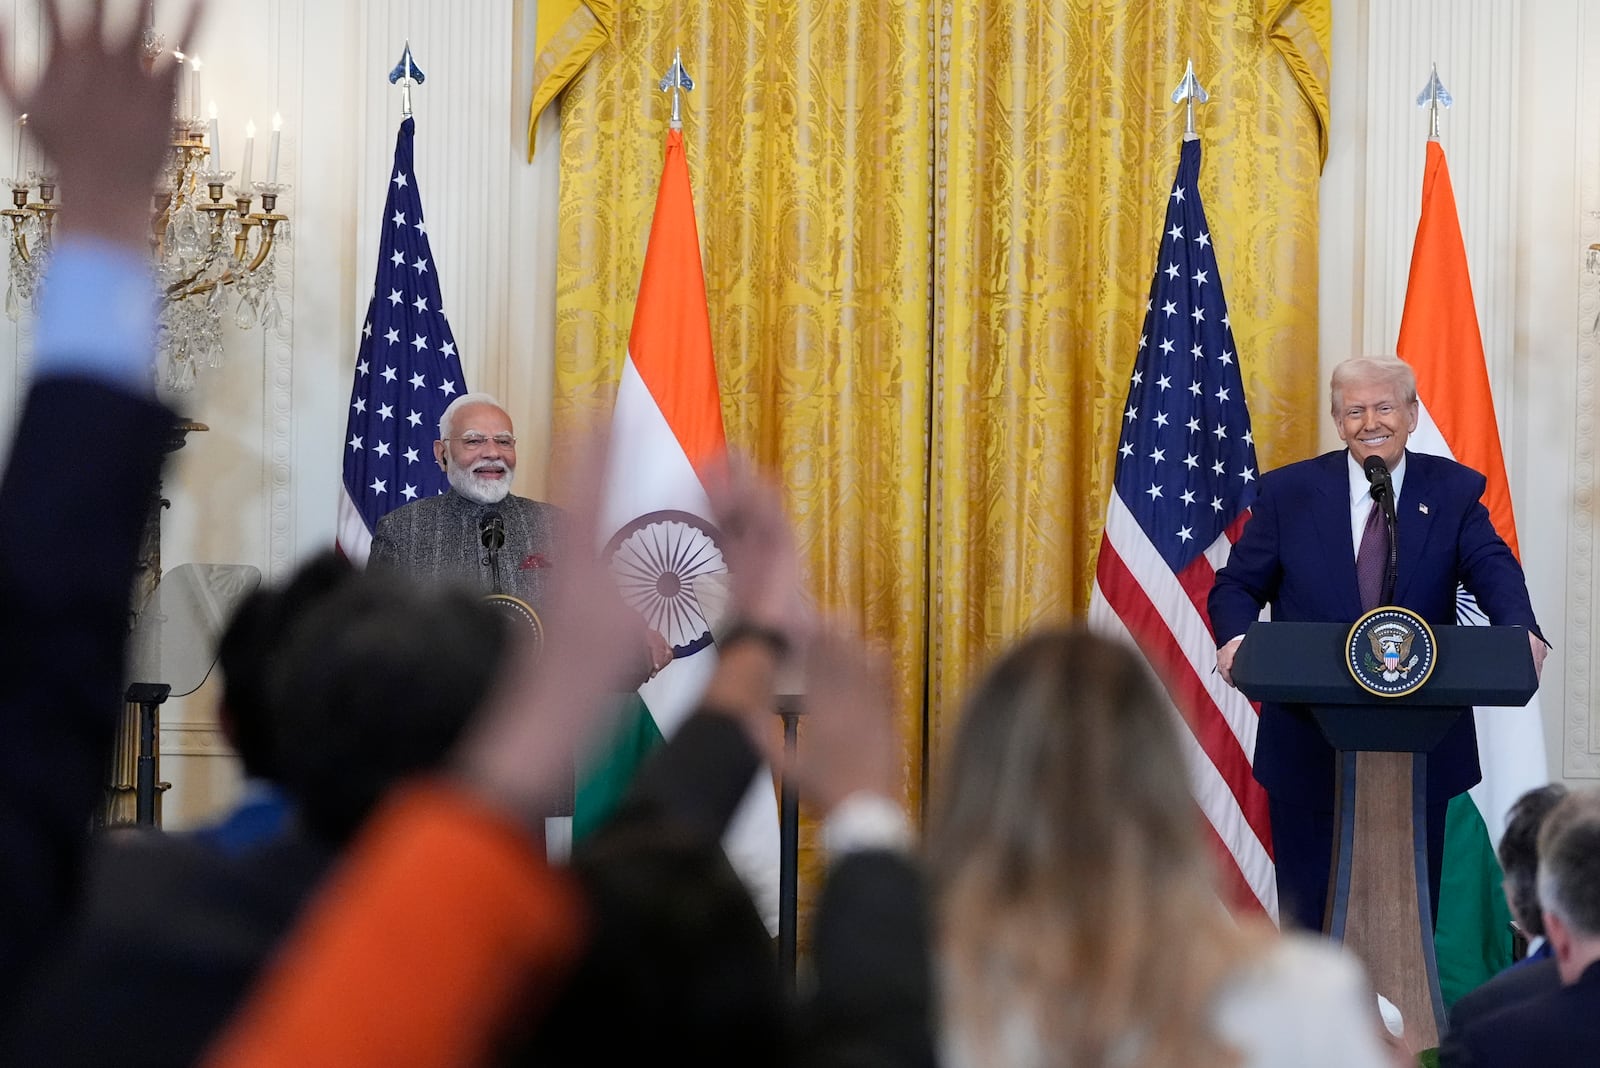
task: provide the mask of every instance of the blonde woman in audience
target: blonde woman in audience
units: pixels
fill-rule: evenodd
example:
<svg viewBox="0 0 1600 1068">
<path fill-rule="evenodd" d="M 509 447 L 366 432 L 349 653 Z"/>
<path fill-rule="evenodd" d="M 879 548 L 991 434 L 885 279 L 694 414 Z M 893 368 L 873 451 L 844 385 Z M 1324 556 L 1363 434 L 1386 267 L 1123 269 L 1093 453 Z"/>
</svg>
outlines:
<svg viewBox="0 0 1600 1068">
<path fill-rule="evenodd" d="M 1355 1067 L 1393 1063 L 1383 1046 L 1374 996 L 1354 960 L 1330 945 L 1229 916 L 1219 901 L 1169 707 L 1137 653 L 1082 629 L 1044 631 L 1029 637 L 995 664 L 968 700 L 945 773 L 935 784 L 929 846 L 942 1003 L 942 1061 L 950 1068 L 972 1065 L 1038 1066 L 1281 1065 Z"/>
</svg>

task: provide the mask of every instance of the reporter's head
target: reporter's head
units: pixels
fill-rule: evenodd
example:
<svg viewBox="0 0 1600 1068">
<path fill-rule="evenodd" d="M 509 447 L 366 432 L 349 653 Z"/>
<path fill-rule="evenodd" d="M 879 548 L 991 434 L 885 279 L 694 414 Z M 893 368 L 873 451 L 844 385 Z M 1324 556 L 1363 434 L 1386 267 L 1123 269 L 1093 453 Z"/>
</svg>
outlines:
<svg viewBox="0 0 1600 1068">
<path fill-rule="evenodd" d="M 402 779 L 440 766 L 492 687 L 508 641 L 503 621 L 473 596 L 453 591 L 422 590 L 389 576 L 362 575 L 314 606 L 296 628 L 272 677 L 272 699 L 283 711 L 288 740 L 279 756 L 284 784 L 294 796 L 308 829 L 329 840 L 342 841 L 357 827 L 385 792 Z"/>
</svg>

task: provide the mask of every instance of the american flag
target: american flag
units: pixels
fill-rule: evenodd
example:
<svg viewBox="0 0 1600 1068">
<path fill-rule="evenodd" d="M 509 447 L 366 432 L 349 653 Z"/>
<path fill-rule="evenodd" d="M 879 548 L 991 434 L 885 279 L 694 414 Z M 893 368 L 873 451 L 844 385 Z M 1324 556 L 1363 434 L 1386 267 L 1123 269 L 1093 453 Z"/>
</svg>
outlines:
<svg viewBox="0 0 1600 1068">
<path fill-rule="evenodd" d="M 384 212 L 374 288 L 361 333 L 343 450 L 343 489 L 339 506 L 338 549 L 358 565 L 366 562 L 374 526 L 385 513 L 420 497 L 443 493 L 448 485 L 431 454 L 444 406 L 466 391 L 460 360 L 441 306 L 440 287 L 429 244 L 413 162 L 414 118 L 406 117 L 399 128 Z"/>
<path fill-rule="evenodd" d="M 1237 352 L 1220 281 L 1215 250 L 1198 191 L 1201 151 L 1198 140 L 1184 141 L 1121 423 L 1112 493 L 1098 557 L 1089 621 L 1099 630 L 1127 637 L 1140 647 L 1163 681 L 1188 730 L 1181 733 L 1195 795 L 1215 835 L 1226 890 L 1235 908 L 1258 909 L 1276 918 L 1277 908 L 1266 796 L 1250 770 L 1259 713 L 1215 672 L 1215 647 L 1205 603 L 1214 578 L 1243 527 L 1256 492 L 1256 459 Z"/>
</svg>

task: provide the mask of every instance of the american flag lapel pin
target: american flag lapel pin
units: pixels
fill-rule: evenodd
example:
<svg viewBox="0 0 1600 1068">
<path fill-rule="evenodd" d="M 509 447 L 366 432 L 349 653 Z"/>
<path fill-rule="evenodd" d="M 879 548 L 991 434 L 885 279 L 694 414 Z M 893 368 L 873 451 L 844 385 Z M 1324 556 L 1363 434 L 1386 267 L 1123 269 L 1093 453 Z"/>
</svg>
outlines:
<svg viewBox="0 0 1600 1068">
<path fill-rule="evenodd" d="M 1427 504 L 1423 503 L 1419 503 L 1419 511 L 1424 515 L 1429 514 L 1429 509 Z"/>
</svg>

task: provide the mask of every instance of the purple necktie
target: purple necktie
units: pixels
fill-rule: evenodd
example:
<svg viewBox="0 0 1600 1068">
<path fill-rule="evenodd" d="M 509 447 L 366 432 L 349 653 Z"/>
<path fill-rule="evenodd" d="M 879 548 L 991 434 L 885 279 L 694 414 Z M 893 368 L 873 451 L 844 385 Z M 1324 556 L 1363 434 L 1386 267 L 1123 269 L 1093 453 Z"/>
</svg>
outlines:
<svg viewBox="0 0 1600 1068">
<path fill-rule="evenodd" d="M 1384 603 L 1385 595 L 1383 588 L 1389 553 L 1389 547 L 1382 505 L 1374 500 L 1365 526 L 1356 560 L 1356 567 L 1361 604 L 1361 608 L 1364 613 Z"/>
</svg>

